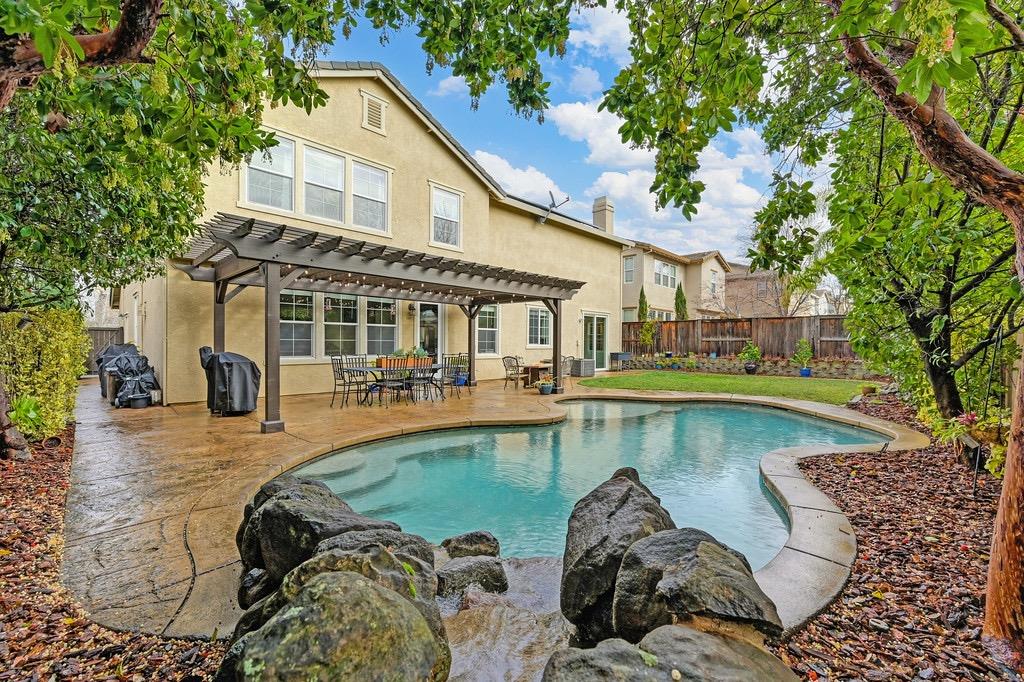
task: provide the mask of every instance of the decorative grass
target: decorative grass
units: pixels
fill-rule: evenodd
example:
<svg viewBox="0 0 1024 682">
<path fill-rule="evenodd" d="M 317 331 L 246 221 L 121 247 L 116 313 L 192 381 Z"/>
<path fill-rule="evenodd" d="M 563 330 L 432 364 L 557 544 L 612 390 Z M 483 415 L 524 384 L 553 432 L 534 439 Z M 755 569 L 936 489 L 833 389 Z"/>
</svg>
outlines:
<svg viewBox="0 0 1024 682">
<path fill-rule="evenodd" d="M 860 392 L 862 386 L 871 382 L 842 379 L 694 373 L 682 371 L 660 371 L 655 370 L 624 374 L 616 374 L 580 380 L 581 385 L 597 388 L 722 393 L 779 397 L 808 400 L 839 405 L 847 403 L 852 397 Z"/>
</svg>

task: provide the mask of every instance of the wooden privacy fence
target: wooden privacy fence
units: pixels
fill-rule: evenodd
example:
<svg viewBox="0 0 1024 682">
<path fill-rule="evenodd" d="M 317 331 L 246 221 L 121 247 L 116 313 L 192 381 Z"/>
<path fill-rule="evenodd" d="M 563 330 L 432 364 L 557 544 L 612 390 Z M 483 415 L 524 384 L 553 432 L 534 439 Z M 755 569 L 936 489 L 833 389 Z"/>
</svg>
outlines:
<svg viewBox="0 0 1024 682">
<path fill-rule="evenodd" d="M 790 357 L 795 352 L 797 343 L 802 337 L 810 340 L 816 358 L 827 357 L 857 359 L 850 345 L 844 316 L 813 316 L 809 317 L 789 317 L 706 319 L 656 322 L 654 348 L 646 348 L 639 342 L 642 322 L 623 322 L 622 345 L 624 351 L 636 354 L 671 352 L 678 355 L 693 353 L 706 356 L 714 353 L 720 357 L 737 355 L 749 340 L 759 346 L 764 357 Z"/>
<path fill-rule="evenodd" d="M 123 343 L 123 327 L 91 327 L 87 330 L 91 343 L 91 347 L 86 362 L 87 374 L 93 374 L 97 373 L 96 363 L 95 361 L 98 353 L 111 343 Z"/>
</svg>

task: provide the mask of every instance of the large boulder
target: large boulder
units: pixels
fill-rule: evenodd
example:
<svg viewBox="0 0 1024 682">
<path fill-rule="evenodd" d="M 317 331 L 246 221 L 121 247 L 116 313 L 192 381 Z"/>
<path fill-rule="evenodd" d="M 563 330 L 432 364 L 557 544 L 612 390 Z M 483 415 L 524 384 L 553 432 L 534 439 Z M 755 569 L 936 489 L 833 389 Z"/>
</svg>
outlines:
<svg viewBox="0 0 1024 682">
<path fill-rule="evenodd" d="M 634 542 L 663 530 L 676 528 L 673 521 L 656 496 L 640 482 L 636 469 L 624 468 L 615 472 L 612 477 L 576 503 L 569 520 L 561 583 L 561 609 L 566 618 L 576 626 L 579 639 L 583 642 L 595 642 L 613 636 L 612 605 L 616 578 L 623 556 Z"/>
<path fill-rule="evenodd" d="M 468 556 L 453 559 L 444 564 L 437 572 L 438 584 L 438 592 L 440 596 L 460 595 L 471 585 L 478 585 L 483 590 L 489 592 L 503 592 L 508 589 L 508 580 L 500 558 L 488 556 Z"/>
<path fill-rule="evenodd" d="M 248 544 L 251 535 L 258 539 L 259 557 L 276 585 L 289 571 L 313 556 L 319 543 L 328 538 L 349 532 L 373 529 L 401 530 L 396 523 L 376 519 L 356 513 L 344 502 L 332 494 L 324 495 L 314 489 L 293 487 L 275 494 L 254 512 L 246 529 L 243 544 Z"/>
<path fill-rule="evenodd" d="M 442 680 L 447 676 L 447 665 L 438 666 L 443 656 L 438 643 L 425 618 L 407 599 L 363 576 L 348 572 L 332 572 L 318 574 L 305 584 L 286 609 L 279 611 L 264 625 L 236 643 L 218 675 L 221 680 Z"/>
<path fill-rule="evenodd" d="M 284 499 L 304 499 L 312 501 L 319 500 L 330 506 L 337 506 L 339 503 L 350 510 L 350 508 L 323 483 L 315 480 L 299 478 L 287 474 L 278 477 L 264 484 L 244 508 L 242 521 L 236 533 L 236 545 L 245 568 L 265 568 L 260 549 L 259 538 L 255 532 L 248 532 L 253 514 L 274 496 Z"/>
<path fill-rule="evenodd" d="M 270 580 L 269 575 L 265 569 L 254 568 L 243 575 L 241 579 L 237 595 L 238 603 L 242 609 L 247 609 L 273 592 L 275 587 Z"/>
<path fill-rule="evenodd" d="M 616 635 L 635 643 L 660 626 L 700 616 L 749 624 L 765 634 L 776 635 L 782 633 L 782 625 L 774 604 L 758 586 L 746 558 L 741 554 L 720 543 L 708 533 L 691 528 L 662 531 L 636 541 L 625 553 L 616 579 L 613 603 L 613 624 Z"/>
<path fill-rule="evenodd" d="M 498 557 L 500 552 L 500 544 L 496 537 L 488 531 L 480 530 L 465 533 L 443 540 L 440 545 L 448 554 L 452 558 L 471 556 L 487 556 Z"/>
<path fill-rule="evenodd" d="M 778 659 L 767 652 L 748 643 L 722 635 L 702 632 L 686 627 L 667 625 L 654 630 L 636 645 L 621 639 L 604 640 L 591 649 L 570 648 L 557 651 L 550 658 L 544 672 L 543 682 L 605 682 L 661 681 L 670 680 L 696 682 L 711 680 L 729 680 L 733 682 L 796 682 L 799 678 Z"/>
<path fill-rule="evenodd" d="M 414 556 L 433 567 L 434 561 L 434 548 L 429 542 L 420 536 L 385 528 L 354 531 L 331 537 L 321 542 L 316 548 L 315 553 L 327 552 L 334 549 L 349 550 L 356 550 L 371 545 L 380 545 L 393 552 L 406 554 Z"/>
</svg>

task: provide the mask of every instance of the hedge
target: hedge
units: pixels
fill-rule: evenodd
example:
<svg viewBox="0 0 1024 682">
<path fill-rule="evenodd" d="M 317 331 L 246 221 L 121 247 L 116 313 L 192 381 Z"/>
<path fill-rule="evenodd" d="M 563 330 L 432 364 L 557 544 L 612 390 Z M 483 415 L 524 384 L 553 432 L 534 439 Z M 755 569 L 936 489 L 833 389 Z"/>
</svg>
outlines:
<svg viewBox="0 0 1024 682">
<path fill-rule="evenodd" d="M 38 400 L 41 425 L 37 431 L 23 434 L 30 439 L 45 438 L 59 433 L 73 417 L 79 377 L 84 371 L 90 343 L 81 312 L 74 310 L 47 310 L 0 314 L 0 370 L 12 402 L 25 395 Z M 19 329 L 19 323 L 26 319 L 30 322 Z"/>
</svg>

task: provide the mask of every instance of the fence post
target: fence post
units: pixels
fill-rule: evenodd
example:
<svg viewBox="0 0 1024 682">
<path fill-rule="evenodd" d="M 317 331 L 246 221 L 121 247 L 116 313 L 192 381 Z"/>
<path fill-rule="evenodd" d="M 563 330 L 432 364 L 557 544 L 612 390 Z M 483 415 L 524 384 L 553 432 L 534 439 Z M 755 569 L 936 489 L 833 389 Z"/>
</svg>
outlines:
<svg viewBox="0 0 1024 682">
<path fill-rule="evenodd" d="M 815 330 L 812 342 L 813 354 L 815 358 L 820 357 L 820 348 L 821 326 L 821 315 L 815 315 Z"/>
<path fill-rule="evenodd" d="M 698 318 L 696 321 L 695 331 L 697 351 L 697 355 L 699 356 L 703 355 L 702 334 L 702 318 Z"/>
</svg>

